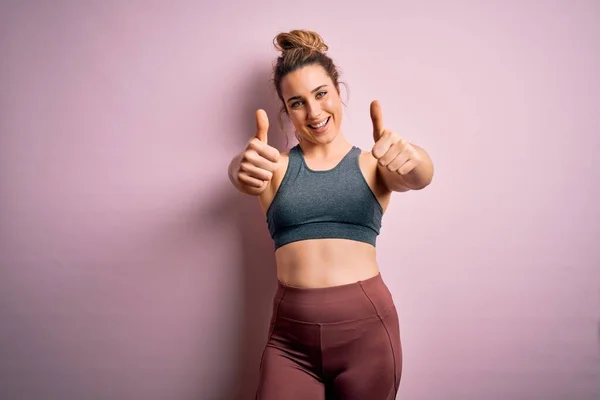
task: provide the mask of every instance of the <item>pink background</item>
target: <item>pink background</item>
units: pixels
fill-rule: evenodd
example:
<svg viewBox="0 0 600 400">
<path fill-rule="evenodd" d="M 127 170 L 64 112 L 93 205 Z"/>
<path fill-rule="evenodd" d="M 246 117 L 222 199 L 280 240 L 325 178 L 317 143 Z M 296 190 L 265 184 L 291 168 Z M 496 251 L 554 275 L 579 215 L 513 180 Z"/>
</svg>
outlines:
<svg viewBox="0 0 600 400">
<path fill-rule="evenodd" d="M 227 181 L 227 163 L 254 133 L 253 110 L 263 106 L 271 117 L 270 141 L 281 149 L 287 146 L 277 126 L 275 97 L 267 81 L 275 54 L 271 41 L 277 32 L 301 27 L 317 30 L 324 36 L 350 90 L 344 132 L 353 143 L 367 150 L 372 144 L 368 105 L 375 97 L 381 101 L 386 125 L 428 150 L 437 165 L 433 184 L 424 191 L 395 195 L 378 243 L 380 265 L 400 311 L 404 352 L 404 369 L 399 398 L 414 400 L 585 400 L 598 399 L 600 318 L 600 169 L 596 163 L 600 148 L 600 3 L 592 1 L 437 1 L 341 2 L 264 0 L 249 3 L 112 1 L 76 2 L 6 1 L 0 9 L 0 399 L 95 399 L 127 400 L 252 399 L 275 281 L 272 245 L 256 199 L 238 194 Z"/>
</svg>

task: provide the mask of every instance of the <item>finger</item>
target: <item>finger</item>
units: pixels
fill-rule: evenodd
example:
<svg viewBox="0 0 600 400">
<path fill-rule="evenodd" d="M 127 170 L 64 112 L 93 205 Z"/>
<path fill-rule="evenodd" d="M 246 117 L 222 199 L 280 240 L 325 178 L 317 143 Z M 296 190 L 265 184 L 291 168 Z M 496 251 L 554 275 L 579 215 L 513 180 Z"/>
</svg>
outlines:
<svg viewBox="0 0 600 400">
<path fill-rule="evenodd" d="M 260 141 L 264 143 L 268 143 L 268 134 L 269 122 L 268 117 L 265 111 L 261 109 L 256 111 L 256 127 L 257 131 L 256 136 Z"/>
<path fill-rule="evenodd" d="M 400 151 L 398 155 L 392 160 L 387 164 L 387 169 L 392 172 L 398 171 L 404 165 L 409 161 L 411 160 L 410 157 L 410 153 L 409 153 L 405 151 Z"/>
<path fill-rule="evenodd" d="M 259 140 L 252 138 L 249 143 L 249 148 L 253 149 L 258 155 L 274 163 L 278 162 L 280 156 L 280 152 L 275 148 Z"/>
<path fill-rule="evenodd" d="M 244 174 L 240 174 L 237 179 L 242 183 L 248 186 L 256 188 L 262 188 L 265 184 L 265 182 L 261 180 L 254 178 Z"/>
<path fill-rule="evenodd" d="M 252 178 L 255 178 L 259 180 L 265 181 L 269 181 L 272 179 L 273 173 L 272 171 L 261 168 L 250 163 L 240 163 L 240 170 L 248 176 Z"/>
<path fill-rule="evenodd" d="M 372 154 L 377 159 L 381 159 L 398 140 L 391 134 L 384 131 L 379 139 L 378 139 L 373 147 Z"/>
<path fill-rule="evenodd" d="M 400 167 L 397 171 L 400 175 L 405 175 L 409 173 L 415 169 L 418 165 L 418 161 L 413 159 L 410 159 Z"/>
<path fill-rule="evenodd" d="M 386 166 L 390 171 L 394 171 L 398 169 L 402 164 L 397 164 L 400 162 L 404 162 L 408 160 L 408 156 L 404 152 L 403 146 L 399 145 L 399 142 L 390 147 L 386 153 L 379 160 L 379 164 L 382 166 Z M 391 165 L 395 163 L 395 166 Z"/>
<path fill-rule="evenodd" d="M 379 160 L 381 165 L 387 165 L 389 164 L 402 153 L 408 151 L 408 142 L 404 139 L 399 137 L 393 133 L 386 132 L 383 137 L 380 141 L 384 140 L 388 137 L 392 137 L 392 145 L 387 151 Z M 408 154 L 408 158 L 410 158 L 410 154 Z"/>
<path fill-rule="evenodd" d="M 379 140 L 384 130 L 383 125 L 383 120 L 381 108 L 379 101 L 375 100 L 370 104 L 370 113 L 372 121 L 373 127 L 373 136 L 375 143 Z"/>
</svg>

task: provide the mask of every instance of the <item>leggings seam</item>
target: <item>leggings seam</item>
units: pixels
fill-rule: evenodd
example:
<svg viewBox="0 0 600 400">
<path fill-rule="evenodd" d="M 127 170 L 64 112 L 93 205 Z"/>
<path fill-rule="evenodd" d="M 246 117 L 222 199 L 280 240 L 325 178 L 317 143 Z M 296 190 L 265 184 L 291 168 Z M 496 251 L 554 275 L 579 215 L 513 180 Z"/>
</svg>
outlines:
<svg viewBox="0 0 600 400">
<path fill-rule="evenodd" d="M 285 295 L 286 290 L 284 287 L 284 290 L 275 308 L 274 313 L 274 318 L 272 326 L 270 327 L 270 331 L 267 342 L 268 343 L 271 339 L 274 332 L 274 329 L 278 319 L 279 319 L 279 315 L 278 314 L 281 302 L 282 302 Z"/>
<path fill-rule="evenodd" d="M 319 328 L 319 349 L 320 355 L 321 371 L 323 380 L 325 381 L 325 376 L 326 378 L 325 371 L 324 361 L 323 352 L 323 329 L 321 324 L 320 323 L 318 324 Z"/>
<path fill-rule="evenodd" d="M 388 343 L 389 343 L 392 355 L 394 373 L 393 374 L 393 378 L 394 396 L 396 396 L 398 391 L 397 383 L 397 374 L 398 372 L 396 366 L 397 362 L 391 337 L 389 331 L 380 314 L 379 311 L 370 297 L 365 290 L 361 283 L 360 285 L 361 289 L 366 297 L 369 301 L 373 307 L 385 331 L 388 338 Z"/>
</svg>

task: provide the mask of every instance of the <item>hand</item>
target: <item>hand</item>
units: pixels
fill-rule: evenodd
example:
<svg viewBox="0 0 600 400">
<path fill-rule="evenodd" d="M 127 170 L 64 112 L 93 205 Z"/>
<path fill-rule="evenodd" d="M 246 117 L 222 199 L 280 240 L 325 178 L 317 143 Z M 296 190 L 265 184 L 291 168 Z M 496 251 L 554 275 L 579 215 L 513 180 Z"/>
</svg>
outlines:
<svg viewBox="0 0 600 400">
<path fill-rule="evenodd" d="M 256 135 L 250 139 L 246 148 L 242 153 L 238 170 L 236 176 L 238 181 L 242 184 L 252 188 L 264 188 L 272 178 L 278 162 L 280 155 L 279 151 L 275 148 L 268 145 L 268 134 L 269 122 L 267 114 L 264 110 L 260 109 L 256 113 Z"/>
<path fill-rule="evenodd" d="M 421 160 L 418 151 L 409 142 L 402 138 L 394 132 L 383 127 L 383 120 L 380 103 L 376 100 L 371 103 L 370 112 L 373 125 L 373 136 L 375 143 L 372 149 L 372 154 L 378 161 L 379 165 L 386 168 L 391 172 L 396 172 L 401 175 L 405 175 L 409 173 L 419 165 Z"/>
</svg>

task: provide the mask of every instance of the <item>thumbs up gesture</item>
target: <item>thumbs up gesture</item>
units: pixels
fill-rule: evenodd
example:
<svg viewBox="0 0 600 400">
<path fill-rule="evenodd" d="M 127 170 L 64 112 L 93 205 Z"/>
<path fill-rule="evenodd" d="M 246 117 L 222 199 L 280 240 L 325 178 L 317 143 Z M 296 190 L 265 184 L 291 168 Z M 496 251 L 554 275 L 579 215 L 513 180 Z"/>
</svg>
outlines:
<svg viewBox="0 0 600 400">
<path fill-rule="evenodd" d="M 277 166 L 280 155 L 279 151 L 275 148 L 268 145 L 268 134 L 269 122 L 267 114 L 264 110 L 260 109 L 256 111 L 256 135 L 250 139 L 245 149 L 239 156 L 239 162 L 235 176 L 240 185 L 246 187 L 246 191 L 255 194 L 265 188 L 272 178 Z"/>
<path fill-rule="evenodd" d="M 379 165 L 386 168 L 391 172 L 396 172 L 403 176 L 414 170 L 421 162 L 419 152 L 407 141 L 394 132 L 384 128 L 381 107 L 378 101 L 376 100 L 371 103 L 370 112 L 373 125 L 373 136 L 375 144 L 372 149 L 372 154 L 378 161 Z"/>
</svg>

